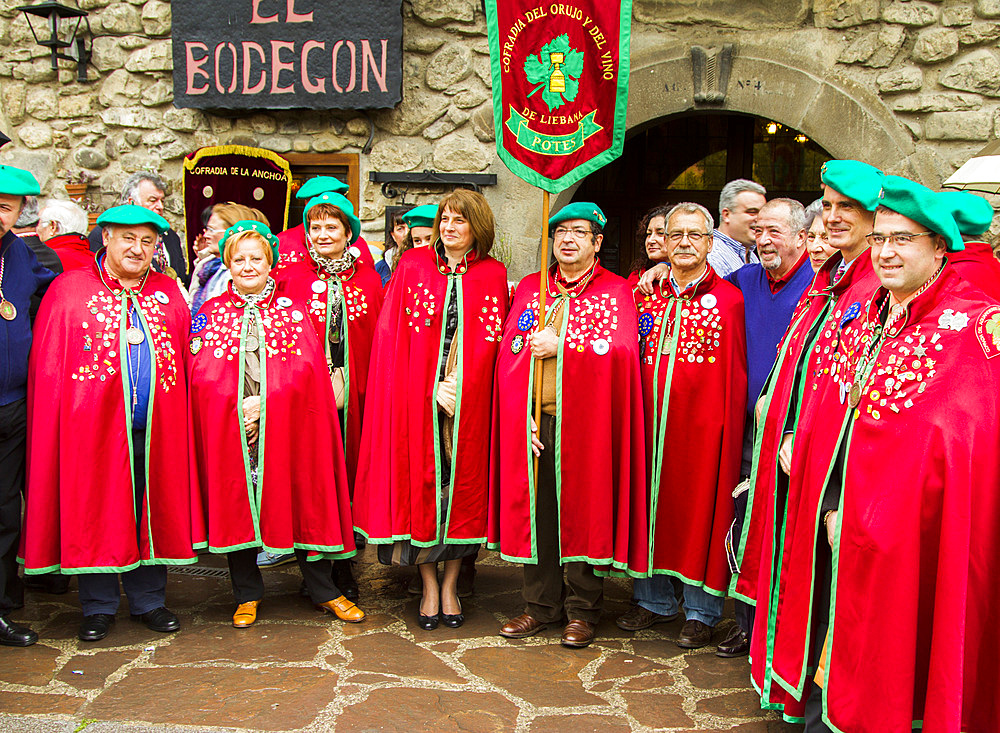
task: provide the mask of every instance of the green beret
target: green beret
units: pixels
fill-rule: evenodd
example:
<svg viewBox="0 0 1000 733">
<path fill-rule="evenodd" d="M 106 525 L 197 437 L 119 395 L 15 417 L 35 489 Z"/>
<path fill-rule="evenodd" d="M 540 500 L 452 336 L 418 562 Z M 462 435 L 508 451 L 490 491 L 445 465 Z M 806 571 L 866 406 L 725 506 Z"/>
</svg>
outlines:
<svg viewBox="0 0 1000 733">
<path fill-rule="evenodd" d="M 16 167 L 4 165 L 0 165 L 0 193 L 15 196 L 40 195 L 40 184 L 31 172 Z"/>
<path fill-rule="evenodd" d="M 880 203 L 879 196 L 884 175 L 880 170 L 863 162 L 852 160 L 828 160 L 821 168 L 821 180 L 824 185 L 828 186 L 846 197 L 856 200 L 868 211 L 874 211 Z"/>
<path fill-rule="evenodd" d="M 359 219 L 354 213 L 353 205 L 346 197 L 339 193 L 325 192 L 309 200 L 303 212 L 303 224 L 308 235 L 308 213 L 312 207 L 324 203 L 329 204 L 338 208 L 345 214 L 350 223 L 351 231 L 351 235 L 349 240 L 350 244 L 354 244 L 360 236 L 361 232 L 361 224 Z"/>
<path fill-rule="evenodd" d="M 603 228 L 607 224 L 607 219 L 604 213 L 595 203 L 589 202 L 574 202 L 564 207 L 558 212 L 550 218 L 548 224 L 550 229 L 554 228 L 557 224 L 564 221 L 578 219 L 587 220 L 595 223 Z"/>
<path fill-rule="evenodd" d="M 990 227 L 994 216 L 994 211 L 992 205 L 982 197 L 963 191 L 945 191 L 938 193 L 939 198 L 947 202 L 961 234 L 972 237 L 983 235 Z"/>
<path fill-rule="evenodd" d="M 135 204 L 125 204 L 110 208 L 101 214 L 97 220 L 97 224 L 103 227 L 110 224 L 129 226 L 144 225 L 149 226 L 162 236 L 169 228 L 169 223 L 161 216 L 155 212 Z"/>
<path fill-rule="evenodd" d="M 331 192 L 336 193 L 346 193 L 350 187 L 336 177 L 328 176 L 317 176 L 304 183 L 295 194 L 297 199 L 311 199 L 323 193 Z"/>
<path fill-rule="evenodd" d="M 432 204 L 425 204 L 414 208 L 405 213 L 401 218 L 410 228 L 417 227 L 422 227 L 433 228 L 438 209 L 438 205 Z"/>
<path fill-rule="evenodd" d="M 261 222 L 253 220 L 242 220 L 237 222 L 226 230 L 219 242 L 219 248 L 220 258 L 224 258 L 224 251 L 226 243 L 231 236 L 247 231 L 253 231 L 263 237 L 270 247 L 272 254 L 272 261 L 271 266 L 274 267 L 279 262 L 279 240 L 271 231 L 268 226 Z"/>
<path fill-rule="evenodd" d="M 885 175 L 883 181 L 879 204 L 919 223 L 935 233 L 943 236 L 947 243 L 947 251 L 951 252 L 964 250 L 964 245 L 950 205 L 947 199 L 942 199 L 939 194 L 920 184 L 902 177 Z"/>
</svg>

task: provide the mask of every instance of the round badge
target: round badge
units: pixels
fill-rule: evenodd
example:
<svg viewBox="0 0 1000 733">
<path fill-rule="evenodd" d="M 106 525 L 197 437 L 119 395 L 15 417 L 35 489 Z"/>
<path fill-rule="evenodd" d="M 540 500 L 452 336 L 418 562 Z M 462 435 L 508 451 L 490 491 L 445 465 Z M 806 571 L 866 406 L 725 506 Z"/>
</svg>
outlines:
<svg viewBox="0 0 1000 733">
<path fill-rule="evenodd" d="M 847 324 L 857 318 L 861 311 L 861 306 L 860 302 L 854 302 L 844 314 L 840 322 L 840 327 L 842 328 Z"/>
<path fill-rule="evenodd" d="M 638 321 L 638 327 L 640 335 L 644 338 L 648 336 L 652 329 L 654 324 L 654 318 L 651 313 L 642 313 Z"/>
<path fill-rule="evenodd" d="M 603 355 L 607 354 L 610 349 L 610 344 L 606 339 L 600 338 L 602 339 L 597 339 L 592 342 L 592 347 L 594 351 L 597 355 Z"/>
<path fill-rule="evenodd" d="M 196 334 L 205 329 L 208 324 L 208 319 L 207 315 L 203 313 L 199 313 L 192 321 L 191 328 L 191 333 Z"/>
<path fill-rule="evenodd" d="M 358 258 L 360 257 L 361 253 L 360 249 L 356 246 L 352 246 L 348 248 L 348 251 L 353 257 Z"/>
<path fill-rule="evenodd" d="M 518 334 L 513 337 L 511 344 L 511 352 L 514 354 L 518 354 L 522 349 L 524 345 L 524 337 Z"/>
<path fill-rule="evenodd" d="M 301 322 L 304 317 L 301 311 L 297 310 L 293 310 L 291 314 L 292 320 L 296 322 Z"/>
<path fill-rule="evenodd" d="M 714 294 L 708 293 L 710 294 L 706 294 L 702 297 L 700 302 L 702 307 L 708 309 L 714 308 L 717 304 L 717 298 Z"/>
<path fill-rule="evenodd" d="M 320 294 L 324 292 L 327 288 L 326 283 L 322 280 L 317 279 L 313 282 L 311 286 L 311 290 L 316 294 Z"/>
<path fill-rule="evenodd" d="M 164 304 L 169 303 L 169 298 L 165 292 L 159 290 L 154 292 L 154 297 L 159 303 Z"/>
<path fill-rule="evenodd" d="M 287 297 L 280 297 L 276 299 L 276 303 L 279 307 L 286 308 L 292 305 L 292 300 Z"/>
<path fill-rule="evenodd" d="M 220 347 L 218 347 L 213 351 L 214 355 L 217 359 L 223 357 L 225 353 L 224 349 Z"/>
<path fill-rule="evenodd" d="M 519 330 L 526 332 L 533 328 L 536 322 L 534 311 L 526 308 L 519 317 L 517 323 Z"/>
</svg>

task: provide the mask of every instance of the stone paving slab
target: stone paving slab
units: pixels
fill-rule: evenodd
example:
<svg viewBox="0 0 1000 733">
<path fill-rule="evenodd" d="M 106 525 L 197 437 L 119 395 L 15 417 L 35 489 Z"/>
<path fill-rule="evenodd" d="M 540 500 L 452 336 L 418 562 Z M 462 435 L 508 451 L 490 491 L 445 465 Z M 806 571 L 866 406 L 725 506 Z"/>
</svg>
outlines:
<svg viewBox="0 0 1000 733">
<path fill-rule="evenodd" d="M 519 569 L 486 552 L 481 555 L 475 595 L 463 602 L 467 620 L 462 628 L 422 631 L 416 624 L 417 600 L 404 592 L 412 570 L 379 566 L 370 551 L 356 566 L 367 618 L 362 624 L 345 624 L 316 610 L 298 594 L 300 577 L 295 564 L 265 570 L 266 595 L 255 626 L 241 631 L 230 626 L 234 605 L 227 576 L 197 577 L 182 571 L 169 573 L 168 604 L 181 618 L 180 633 L 160 635 L 129 619 L 125 600 L 109 637 L 88 645 L 75 639 L 80 615 L 74 584 L 64 597 L 30 592 L 15 619 L 32 624 L 41 634 L 41 643 L 26 649 L 0 648 L 0 733 L 150 733 L 276 731 L 404 731 L 408 733 L 523 733 L 651 731 L 740 731 L 744 733 L 787 733 L 800 730 L 759 709 L 758 698 L 749 687 L 747 659 L 718 659 L 713 647 L 685 652 L 674 643 L 683 622 L 677 621 L 632 634 L 618 629 L 613 620 L 629 608 L 630 583 L 619 579 L 606 581 L 606 614 L 598 628 L 598 641 L 586 650 L 561 648 L 557 626 L 524 640 L 506 641 L 496 635 L 500 623 L 522 611 Z M 224 558 L 204 557 L 199 567 L 225 568 Z M 722 640 L 733 621 L 726 620 L 717 628 L 714 641 Z"/>
</svg>

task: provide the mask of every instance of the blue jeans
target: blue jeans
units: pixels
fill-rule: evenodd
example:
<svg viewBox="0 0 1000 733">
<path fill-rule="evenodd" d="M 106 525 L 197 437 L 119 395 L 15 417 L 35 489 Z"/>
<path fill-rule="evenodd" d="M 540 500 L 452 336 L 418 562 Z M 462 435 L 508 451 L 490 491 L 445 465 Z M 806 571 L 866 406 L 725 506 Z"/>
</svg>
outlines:
<svg viewBox="0 0 1000 733">
<path fill-rule="evenodd" d="M 675 597 L 671 575 L 660 574 L 647 578 L 635 579 L 633 587 L 633 599 L 641 607 L 660 615 L 669 616 L 678 613 L 678 604 Z M 699 620 L 712 628 L 722 619 L 724 598 L 708 593 L 698 586 L 684 583 L 684 598 L 685 616 L 687 620 Z"/>
<path fill-rule="evenodd" d="M 120 574 L 121 584 L 128 600 L 130 613 L 137 616 L 165 605 L 165 594 L 167 578 L 167 570 L 165 566 L 153 566 L 145 565 Z M 77 575 L 80 602 L 84 616 L 99 614 L 116 615 L 120 601 L 119 574 L 113 573 L 88 573 Z"/>
</svg>

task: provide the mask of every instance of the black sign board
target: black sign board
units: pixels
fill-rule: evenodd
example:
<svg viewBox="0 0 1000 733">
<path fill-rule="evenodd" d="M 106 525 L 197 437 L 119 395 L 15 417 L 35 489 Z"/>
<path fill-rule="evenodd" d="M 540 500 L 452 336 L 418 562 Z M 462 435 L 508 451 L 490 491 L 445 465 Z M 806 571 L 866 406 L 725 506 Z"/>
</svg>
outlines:
<svg viewBox="0 0 1000 733">
<path fill-rule="evenodd" d="M 402 64 L 402 23 L 401 0 L 354 0 L 347 2 L 324 0 L 171 0 L 172 20 L 174 105 L 206 109 L 391 108 L 401 100 Z"/>
</svg>

